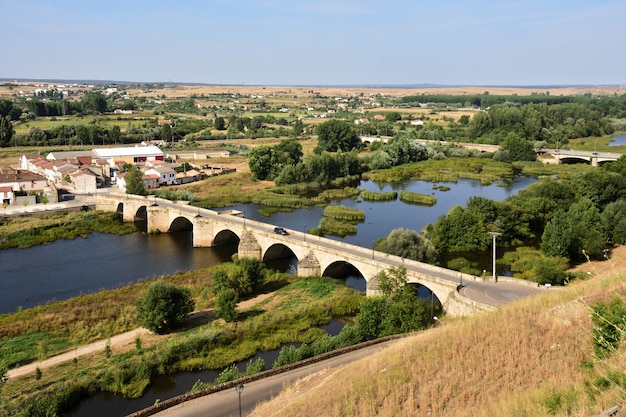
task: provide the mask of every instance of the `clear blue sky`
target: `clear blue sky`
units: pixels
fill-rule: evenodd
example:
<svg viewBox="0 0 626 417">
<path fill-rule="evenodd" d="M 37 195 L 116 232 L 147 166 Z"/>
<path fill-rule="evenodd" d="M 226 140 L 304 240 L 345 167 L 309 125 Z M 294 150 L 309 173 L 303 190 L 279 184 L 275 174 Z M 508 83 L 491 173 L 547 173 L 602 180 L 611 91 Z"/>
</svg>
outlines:
<svg viewBox="0 0 626 417">
<path fill-rule="evenodd" d="M 292 85 L 380 85 L 428 83 L 451 85 L 520 85 L 626 84 L 626 0 L 450 0 L 446 1 L 398 0 L 128 0 L 124 1 L 58 0 L 0 0 L 0 78 L 36 78 L 110 80 L 142 82 L 189 82 L 223 84 Z"/>
</svg>

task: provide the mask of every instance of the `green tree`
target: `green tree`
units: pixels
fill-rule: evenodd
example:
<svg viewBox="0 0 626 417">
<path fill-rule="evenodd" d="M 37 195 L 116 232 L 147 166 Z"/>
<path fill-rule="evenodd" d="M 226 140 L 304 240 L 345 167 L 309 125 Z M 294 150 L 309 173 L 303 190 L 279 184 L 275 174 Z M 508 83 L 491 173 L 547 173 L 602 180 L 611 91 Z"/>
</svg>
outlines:
<svg viewBox="0 0 626 417">
<path fill-rule="evenodd" d="M 607 240 L 619 244 L 626 244 L 626 200 L 620 199 L 620 200 L 607 204 L 604 210 L 601 214 L 601 223 Z"/>
<path fill-rule="evenodd" d="M 194 303 L 191 297 L 191 292 L 186 288 L 180 287 L 158 280 L 151 284 L 146 291 L 141 294 L 136 301 L 136 311 L 139 322 L 154 333 L 161 334 L 172 330 L 179 326 L 194 308 Z"/>
<path fill-rule="evenodd" d="M 126 194 L 143 195 L 147 194 L 142 178 L 142 172 L 136 167 L 132 166 L 128 171 L 126 178 Z"/>
<path fill-rule="evenodd" d="M 533 144 L 529 141 L 519 137 L 515 134 L 508 134 L 501 149 L 502 152 L 506 152 L 508 155 L 509 161 L 536 161 L 536 155 Z"/>
<path fill-rule="evenodd" d="M 13 126 L 10 120 L 9 116 L 0 116 L 0 147 L 7 147 L 11 145 L 11 140 L 14 134 Z"/>
<path fill-rule="evenodd" d="M 425 237 L 413 230 L 399 228 L 391 231 L 387 237 L 377 242 L 375 246 L 377 250 L 387 253 L 405 258 L 428 263 L 434 263 L 437 259 L 437 253 L 432 243 Z"/>
<path fill-rule="evenodd" d="M 354 325 L 357 329 L 361 342 L 378 338 L 382 331 L 382 319 L 386 313 L 387 301 L 384 297 L 367 297 L 360 301 L 359 309 L 359 313 L 356 318 Z"/>
<path fill-rule="evenodd" d="M 584 260 L 586 256 L 601 259 L 605 248 L 605 243 L 600 214 L 596 206 L 587 198 L 582 198 L 566 211 L 561 210 L 557 211 L 545 227 L 542 237 L 541 250 L 548 257 L 565 257 L 572 260 Z"/>
<path fill-rule="evenodd" d="M 301 162 L 303 154 L 302 149 L 302 145 L 297 140 L 293 139 L 284 139 L 279 144 L 274 147 L 275 153 L 279 163 L 292 165 L 296 165 L 297 163 Z"/>
<path fill-rule="evenodd" d="M 119 126 L 118 125 L 114 125 L 109 131 L 109 136 L 111 143 L 120 143 L 121 134 L 121 130 Z"/>
<path fill-rule="evenodd" d="M 242 295 L 249 294 L 258 290 L 265 282 L 265 274 L 266 270 L 264 264 L 258 259 L 244 257 L 235 260 L 234 265 L 229 275 L 229 287 L 235 290 L 238 295 Z"/>
<path fill-rule="evenodd" d="M 389 112 L 385 114 L 385 120 L 389 122 L 393 123 L 397 121 L 400 121 L 402 118 L 401 114 L 398 112 Z"/>
<path fill-rule="evenodd" d="M 227 288 L 217 293 L 216 298 L 216 308 L 215 312 L 217 317 L 222 318 L 227 321 L 233 321 L 237 318 L 237 314 L 236 307 L 239 298 L 235 290 L 231 288 Z"/>
<path fill-rule="evenodd" d="M 249 153 L 248 163 L 253 179 L 264 180 L 268 179 L 273 180 L 276 172 L 275 162 L 276 161 L 274 148 L 266 145 L 261 145 L 251 149 Z"/>
<path fill-rule="evenodd" d="M 220 116 L 215 118 L 215 129 L 221 131 L 226 129 L 225 119 L 224 118 Z"/>
<path fill-rule="evenodd" d="M 107 108 L 107 102 L 105 97 L 101 93 L 95 92 L 91 92 L 86 94 L 81 101 L 81 106 L 84 113 L 102 113 L 106 112 Z"/>
<path fill-rule="evenodd" d="M 401 291 L 407 282 L 407 270 L 403 267 L 391 267 L 387 270 L 381 271 L 377 276 L 379 289 L 385 297 L 391 297 L 395 294 Z"/>
<path fill-rule="evenodd" d="M 161 140 L 165 141 L 166 142 L 171 142 L 172 140 L 172 129 L 170 125 L 169 124 L 165 124 L 161 127 L 160 136 Z"/>
<path fill-rule="evenodd" d="M 298 119 L 293 124 L 292 131 L 292 135 L 295 137 L 297 137 L 301 136 L 304 130 L 304 125 L 302 121 Z"/>
<path fill-rule="evenodd" d="M 330 120 L 317 126 L 316 131 L 318 135 L 319 144 L 319 148 L 330 152 L 334 152 L 339 150 L 346 151 L 350 151 L 354 149 L 360 149 L 362 144 L 352 124 L 346 121 L 338 120 Z"/>
</svg>

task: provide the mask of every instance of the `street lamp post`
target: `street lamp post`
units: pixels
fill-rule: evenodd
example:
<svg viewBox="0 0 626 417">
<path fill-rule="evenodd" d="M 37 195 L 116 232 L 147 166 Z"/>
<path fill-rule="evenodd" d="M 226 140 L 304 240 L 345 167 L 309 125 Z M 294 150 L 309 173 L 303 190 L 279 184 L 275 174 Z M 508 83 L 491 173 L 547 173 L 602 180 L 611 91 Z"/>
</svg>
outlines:
<svg viewBox="0 0 626 417">
<path fill-rule="evenodd" d="M 496 263 L 496 237 L 501 235 L 501 233 L 497 232 L 487 232 L 492 235 L 493 239 L 493 245 L 492 243 L 493 248 L 492 263 L 493 272 L 493 276 L 494 282 L 497 282 Z"/>
<path fill-rule="evenodd" d="M 238 393 L 239 409 L 239 417 L 243 416 L 242 415 L 241 398 L 241 394 L 244 388 L 244 385 L 240 383 L 238 384 L 237 384 L 235 388 L 237 393 Z"/>
<path fill-rule="evenodd" d="M 306 242 L 306 234 L 307 232 L 306 227 L 306 223 L 304 224 L 303 237 L 303 241 Z"/>
</svg>

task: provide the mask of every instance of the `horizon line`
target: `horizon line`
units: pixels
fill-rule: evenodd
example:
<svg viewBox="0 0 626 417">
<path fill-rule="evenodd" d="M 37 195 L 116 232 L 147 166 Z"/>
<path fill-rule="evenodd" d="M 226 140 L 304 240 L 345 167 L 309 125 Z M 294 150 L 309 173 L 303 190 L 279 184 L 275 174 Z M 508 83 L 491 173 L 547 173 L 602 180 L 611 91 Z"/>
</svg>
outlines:
<svg viewBox="0 0 626 417">
<path fill-rule="evenodd" d="M 389 83 L 391 84 L 377 83 L 343 84 L 272 84 L 220 83 L 192 82 L 154 81 L 97 80 L 89 79 L 55 78 L 18 78 L 0 77 L 0 83 L 4 84 L 11 82 L 56 82 L 99 85 L 108 84 L 137 85 L 144 84 L 185 85 L 220 86 L 229 87 L 290 87 L 347 88 L 432 88 L 473 87 L 506 88 L 560 88 L 583 87 L 616 87 L 625 85 L 620 83 L 596 84 L 589 83 L 585 84 L 445 84 L 423 83 Z"/>
</svg>

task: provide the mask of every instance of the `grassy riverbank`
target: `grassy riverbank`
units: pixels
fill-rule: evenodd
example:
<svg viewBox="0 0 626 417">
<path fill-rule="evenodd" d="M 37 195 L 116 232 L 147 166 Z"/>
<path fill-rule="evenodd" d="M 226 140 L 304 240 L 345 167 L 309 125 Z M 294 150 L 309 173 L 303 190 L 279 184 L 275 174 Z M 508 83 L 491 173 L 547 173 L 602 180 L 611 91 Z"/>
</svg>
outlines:
<svg viewBox="0 0 626 417">
<path fill-rule="evenodd" d="M 264 290 L 273 292 L 260 303 L 241 313 L 238 321 L 229 323 L 216 319 L 211 312 L 193 316 L 182 331 L 164 336 L 152 336 L 136 340 L 135 346 L 122 350 L 113 349 L 78 358 L 74 361 L 44 370 L 40 374 L 8 381 L 2 388 L 0 407 L 10 417 L 29 404 L 38 404 L 33 398 L 46 400 L 46 407 L 59 411 L 79 398 L 101 390 L 132 397 L 139 396 L 155 376 L 181 370 L 218 369 L 251 356 L 258 350 L 273 349 L 286 342 L 311 342 L 326 333 L 317 327 L 335 318 L 356 314 L 362 294 L 348 288 L 337 280 L 322 278 L 298 279 L 286 274 L 270 273 Z M 20 359 L 22 363 L 53 355 L 55 349 L 66 350 L 95 339 L 106 339 L 114 335 L 137 327 L 133 304 L 137 295 L 147 287 L 148 283 L 139 283 L 114 290 L 106 291 L 11 314 L 0 316 L 1 354 L 15 364 L 17 346 L 26 350 Z M 203 308 L 212 306 L 214 301 L 208 290 L 213 272 L 230 267 L 230 263 L 211 268 L 179 274 L 164 279 L 190 289 L 198 307 Z"/>
<path fill-rule="evenodd" d="M 47 243 L 60 239 L 73 239 L 77 237 L 86 237 L 93 232 L 104 233 L 127 234 L 137 231 L 131 224 L 122 224 L 117 213 L 89 211 L 85 212 L 72 212 L 51 214 L 44 217 L 7 217 L 0 226 L 0 249 L 17 248 L 24 248 Z"/>
</svg>

